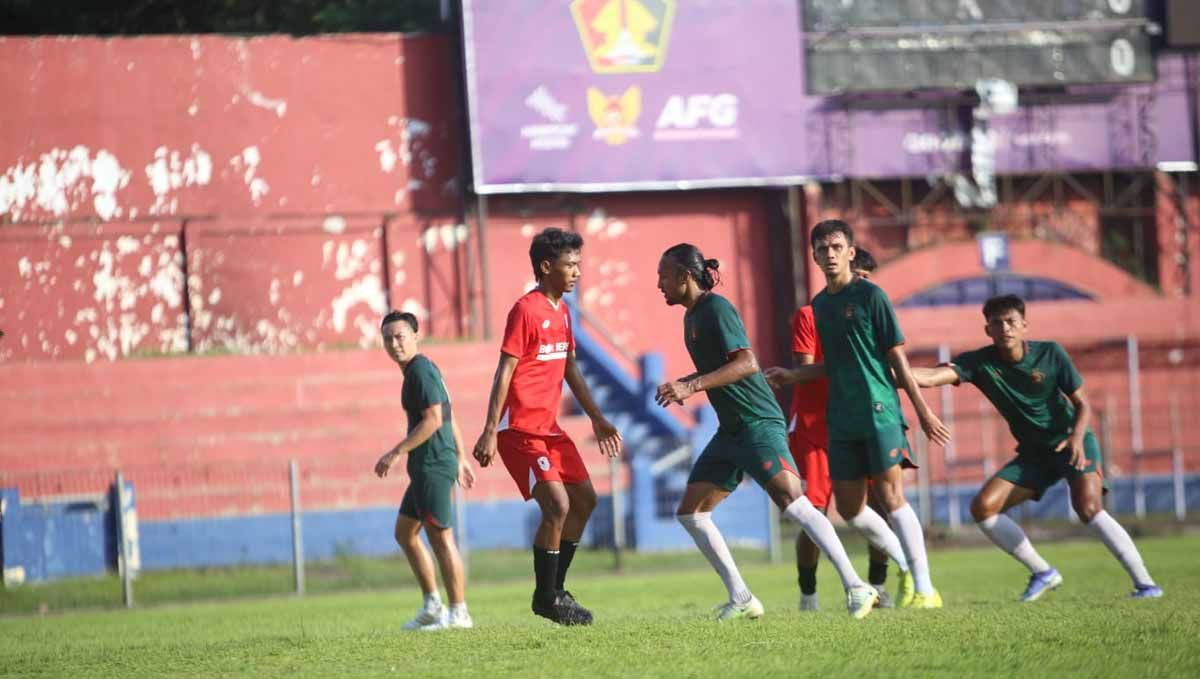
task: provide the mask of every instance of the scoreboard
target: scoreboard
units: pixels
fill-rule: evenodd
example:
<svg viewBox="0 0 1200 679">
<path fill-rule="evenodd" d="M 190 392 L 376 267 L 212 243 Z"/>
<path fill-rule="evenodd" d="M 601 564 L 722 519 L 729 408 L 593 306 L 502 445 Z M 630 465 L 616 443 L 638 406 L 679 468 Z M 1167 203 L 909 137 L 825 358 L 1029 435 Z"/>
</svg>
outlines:
<svg viewBox="0 0 1200 679">
<path fill-rule="evenodd" d="M 1147 0 L 803 0 L 803 21 L 806 87 L 809 94 L 822 95 L 893 90 L 973 88 L 980 79 L 1002 79 L 1024 87 L 1087 84 L 1151 82 L 1154 78 Z"/>
</svg>

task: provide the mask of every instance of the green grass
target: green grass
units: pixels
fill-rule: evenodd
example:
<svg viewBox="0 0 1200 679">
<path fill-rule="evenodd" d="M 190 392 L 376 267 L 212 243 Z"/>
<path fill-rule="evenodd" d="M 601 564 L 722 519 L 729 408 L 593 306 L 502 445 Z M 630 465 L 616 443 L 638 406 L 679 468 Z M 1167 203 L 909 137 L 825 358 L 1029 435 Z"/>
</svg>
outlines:
<svg viewBox="0 0 1200 679">
<path fill-rule="evenodd" d="M 856 676 L 1200 676 L 1200 571 L 1194 566 L 1200 537 L 1144 538 L 1138 545 L 1168 597 L 1155 601 L 1129 601 L 1127 576 L 1098 542 L 1043 543 L 1041 550 L 1065 575 L 1065 586 L 1032 606 L 1014 603 L 1025 579 L 1020 566 L 992 547 L 933 551 L 934 575 L 948 607 L 940 611 L 879 611 L 860 623 L 847 619 L 832 569 L 823 563 L 819 577 L 825 611 L 803 615 L 797 612 L 794 568 L 743 556 L 744 575 L 768 610 L 762 621 L 717 625 L 708 619 L 710 606 L 724 598 L 719 581 L 695 554 L 633 560 L 629 574 L 595 574 L 607 565 L 605 555 L 586 554 L 570 588 L 598 616 L 592 628 L 558 628 L 529 614 L 529 575 L 508 583 L 482 584 L 477 577 L 468 594 L 477 629 L 433 634 L 403 633 L 397 630 L 419 603 L 412 588 L 157 607 L 0 618 L 0 675 L 39 676 L 408 676 L 571 677 Z M 512 554 L 514 568 L 527 557 Z"/>
<path fill-rule="evenodd" d="M 134 581 L 134 597 L 137 607 L 237 598 L 289 595 L 295 591 L 291 565 L 144 572 Z M 123 606 L 121 580 L 111 576 L 82 578 L 24 585 L 0 590 L 0 614 L 54 613 L 83 608 L 118 608 Z M 309 563 L 306 569 L 306 591 L 311 594 L 368 590 L 402 591 L 416 588 L 406 560 L 397 555 L 387 558 L 345 557 L 325 562 Z M 524 582 L 531 577 L 532 559 L 529 551 L 491 550 L 472 554 L 469 565 L 471 582 L 481 584 Z M 623 573 L 632 574 L 703 568 L 705 563 L 696 552 L 649 554 L 627 553 L 623 555 Z M 581 550 L 571 568 L 574 578 L 613 573 L 614 557 L 609 551 Z M 765 553 L 754 550 L 734 550 L 740 561 L 748 564 L 764 561 Z"/>
</svg>

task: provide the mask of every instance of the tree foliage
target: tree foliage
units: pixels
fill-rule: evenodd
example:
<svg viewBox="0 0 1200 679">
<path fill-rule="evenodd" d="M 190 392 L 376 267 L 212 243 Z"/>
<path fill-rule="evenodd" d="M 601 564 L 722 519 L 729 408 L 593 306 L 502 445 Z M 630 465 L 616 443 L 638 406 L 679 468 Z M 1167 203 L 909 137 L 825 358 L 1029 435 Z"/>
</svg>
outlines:
<svg viewBox="0 0 1200 679">
<path fill-rule="evenodd" d="M 100 35 L 207 33 L 275 33 L 306 34 L 340 32 L 406 32 L 444 29 L 440 16 L 440 0 L 188 0 L 0 0 L 0 34 L 20 35 L 88 34 Z"/>
</svg>

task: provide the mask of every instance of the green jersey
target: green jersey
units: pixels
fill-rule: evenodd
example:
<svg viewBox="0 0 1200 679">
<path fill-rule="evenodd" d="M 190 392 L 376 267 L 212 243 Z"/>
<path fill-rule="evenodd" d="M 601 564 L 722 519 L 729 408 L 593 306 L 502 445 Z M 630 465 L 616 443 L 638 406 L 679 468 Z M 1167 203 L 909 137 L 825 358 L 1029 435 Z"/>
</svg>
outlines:
<svg viewBox="0 0 1200 679">
<path fill-rule="evenodd" d="M 882 289 L 866 280 L 856 277 L 848 286 L 833 295 L 826 288 L 816 296 L 812 303 L 814 317 L 824 356 L 824 365 L 829 385 L 827 420 L 830 440 L 854 440 L 873 436 L 878 430 L 897 425 L 906 427 L 886 353 L 904 342 L 893 307 Z"/>
<path fill-rule="evenodd" d="M 1002 414 L 1018 444 L 1018 454 L 1048 452 L 1070 434 L 1074 423 L 1075 411 L 1067 396 L 1080 388 L 1084 382 L 1064 349 L 1058 343 L 1030 341 L 1025 344 L 1025 355 L 1015 364 L 1003 361 L 994 345 L 963 353 L 955 357 L 951 365 L 961 381 L 974 384 Z"/>
<path fill-rule="evenodd" d="M 705 374 L 715 371 L 727 363 L 731 354 L 739 350 L 751 348 L 740 316 L 731 303 L 722 296 L 709 292 L 702 295 L 693 307 L 684 314 L 685 345 L 699 374 Z M 776 421 L 781 425 L 785 423 L 783 414 L 761 371 L 726 386 L 707 390 L 708 397 L 717 414 L 721 429 L 731 432 L 740 430 L 744 425 L 762 421 Z"/>
<path fill-rule="evenodd" d="M 410 452 L 407 462 L 407 469 L 411 477 L 415 473 L 444 472 L 453 476 L 457 474 L 457 453 L 455 448 L 451 420 L 451 403 L 440 372 L 434 363 L 423 355 L 418 354 L 405 366 L 402 393 L 402 405 L 407 417 L 408 426 L 407 430 L 410 434 L 424 417 L 424 410 L 439 403 L 442 407 L 442 424 L 431 437 Z"/>
</svg>

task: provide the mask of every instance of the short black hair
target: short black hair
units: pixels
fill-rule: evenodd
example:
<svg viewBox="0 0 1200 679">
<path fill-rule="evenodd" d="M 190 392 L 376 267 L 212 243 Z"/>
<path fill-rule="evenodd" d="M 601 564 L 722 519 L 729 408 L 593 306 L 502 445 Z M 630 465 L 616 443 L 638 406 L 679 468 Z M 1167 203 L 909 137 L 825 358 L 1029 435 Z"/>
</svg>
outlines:
<svg viewBox="0 0 1200 679">
<path fill-rule="evenodd" d="M 583 246 L 583 239 L 578 233 L 567 231 L 553 227 L 545 229 L 534 237 L 530 246 L 529 254 L 536 281 L 541 279 L 540 263 L 544 261 L 554 262 L 565 252 L 580 250 Z"/>
<path fill-rule="evenodd" d="M 1016 295 L 1010 294 L 992 297 L 988 299 L 983 306 L 983 314 L 985 319 L 989 319 L 996 315 L 1002 314 L 1011 310 L 1016 310 L 1024 319 L 1025 315 L 1025 304 L 1023 300 Z"/>
<path fill-rule="evenodd" d="M 387 324 L 398 321 L 404 321 L 409 325 L 414 333 L 418 332 L 419 328 L 418 320 L 414 314 L 398 310 L 391 310 L 383 318 L 380 325 L 381 332 Z"/>
<path fill-rule="evenodd" d="M 869 251 L 861 247 L 857 247 L 855 257 L 851 264 L 851 269 L 855 271 L 865 271 L 872 274 L 878 267 L 876 260 Z"/>
<path fill-rule="evenodd" d="M 836 219 L 827 219 L 816 224 L 811 233 L 810 238 L 810 245 L 815 248 L 818 241 L 826 238 L 835 233 L 843 233 L 848 244 L 853 246 L 855 242 L 853 231 L 849 224 L 844 221 Z"/>
<path fill-rule="evenodd" d="M 720 283 L 720 276 L 717 272 L 720 264 L 717 259 L 707 259 L 696 246 L 689 243 L 680 243 L 667 249 L 662 256 L 668 259 L 682 270 L 687 272 L 697 283 L 702 290 L 708 291 Z"/>
</svg>

